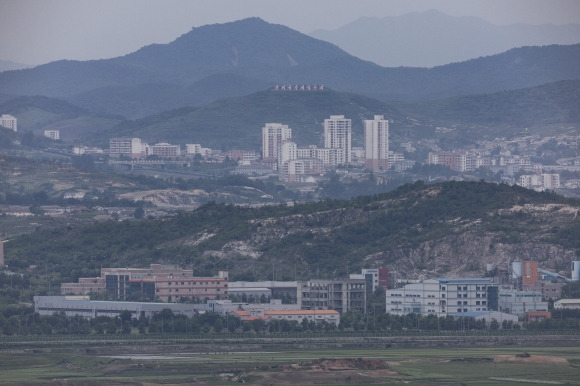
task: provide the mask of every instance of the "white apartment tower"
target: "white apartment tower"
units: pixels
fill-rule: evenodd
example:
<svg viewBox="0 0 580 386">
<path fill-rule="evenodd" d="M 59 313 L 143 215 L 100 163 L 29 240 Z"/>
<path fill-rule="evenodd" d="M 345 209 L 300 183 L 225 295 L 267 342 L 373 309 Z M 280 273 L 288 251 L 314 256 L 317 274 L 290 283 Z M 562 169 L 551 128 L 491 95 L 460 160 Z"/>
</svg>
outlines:
<svg viewBox="0 0 580 386">
<path fill-rule="evenodd" d="M 338 162 L 341 164 L 346 164 L 351 162 L 351 119 L 347 119 L 342 115 L 333 115 L 328 119 L 324 119 L 324 136 L 325 148 L 336 148 L 344 150 L 343 158 Z"/>
<path fill-rule="evenodd" d="M 278 166 L 281 167 L 285 163 L 289 161 L 297 159 L 297 147 L 296 143 L 289 140 L 283 142 L 279 145 L 278 156 Z"/>
<path fill-rule="evenodd" d="M 0 117 L 0 126 L 13 130 L 15 132 L 17 132 L 17 118 L 14 117 L 10 115 L 4 114 L 3 113 Z"/>
<path fill-rule="evenodd" d="M 385 120 L 383 115 L 375 115 L 373 120 L 365 120 L 364 123 L 365 159 L 365 167 L 371 171 L 387 170 L 389 166 L 388 158 L 389 156 L 389 141 L 388 137 L 389 133 L 389 127 L 388 120 Z"/>
<path fill-rule="evenodd" d="M 269 164 L 273 168 L 275 168 L 275 162 L 277 161 L 280 144 L 291 139 L 292 135 L 291 128 L 280 123 L 267 123 L 262 129 L 262 157 L 265 164 Z"/>
</svg>

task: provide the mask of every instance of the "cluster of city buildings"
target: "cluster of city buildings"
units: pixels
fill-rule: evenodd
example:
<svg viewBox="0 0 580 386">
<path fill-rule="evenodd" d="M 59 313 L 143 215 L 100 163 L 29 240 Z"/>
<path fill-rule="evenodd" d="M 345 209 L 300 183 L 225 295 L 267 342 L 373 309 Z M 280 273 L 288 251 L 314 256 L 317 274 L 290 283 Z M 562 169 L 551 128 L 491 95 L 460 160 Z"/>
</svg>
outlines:
<svg viewBox="0 0 580 386">
<path fill-rule="evenodd" d="M 139 138 L 123 137 L 111 138 L 109 142 L 109 157 L 118 158 L 124 157 L 132 159 L 140 159 L 154 155 L 163 158 L 175 158 L 179 157 L 199 154 L 203 157 L 211 156 L 211 149 L 206 148 L 202 148 L 200 144 L 186 144 L 185 148 L 185 152 L 182 152 L 181 146 L 164 142 L 151 145 L 144 142 Z"/>
<path fill-rule="evenodd" d="M 548 301 L 555 301 L 555 307 L 564 307 L 570 300 L 560 300 L 562 286 L 566 283 L 580 281 L 580 261 L 572 262 L 572 278 L 567 278 L 556 273 L 540 269 L 536 261 L 512 262 L 511 275 L 507 270 L 505 274 L 512 277 L 507 280 L 502 280 L 502 275 L 484 278 L 436 278 L 407 284 L 399 288 L 386 290 L 386 312 L 401 315 L 412 313 L 441 316 L 449 315 L 485 318 L 488 322 L 495 318 L 497 321 L 510 320 L 517 322 L 519 318 L 534 320 L 550 318 L 551 314 L 548 309 Z M 497 275 L 497 268 L 488 267 L 489 272 L 494 270 Z"/>
<path fill-rule="evenodd" d="M 365 168 L 374 171 L 389 169 L 389 122 L 381 115 L 375 115 L 373 120 L 364 120 L 364 149 L 352 149 L 352 121 L 343 115 L 332 115 L 324 121 L 324 148 L 319 148 L 313 144 L 300 149 L 293 140 L 291 127 L 280 123 L 267 123 L 262 129 L 262 164 L 270 169 L 278 172 L 280 179 L 286 182 L 304 181 L 309 176 L 321 174 L 325 168 L 353 164 L 354 159 L 364 159 Z"/>
<path fill-rule="evenodd" d="M 515 182 L 519 185 L 529 189 L 540 190 L 550 190 L 560 188 L 560 178 L 559 174 L 553 173 L 542 173 L 542 165 L 538 163 L 531 163 L 531 156 L 510 155 L 509 151 L 493 157 L 488 149 L 470 149 L 447 152 L 430 152 L 428 156 L 428 164 L 435 165 L 444 165 L 457 172 L 467 172 L 474 171 L 481 167 L 486 167 L 493 173 L 501 173 L 507 179 L 513 178 L 517 174 L 521 174 Z"/>
<path fill-rule="evenodd" d="M 357 165 L 373 171 L 387 170 L 394 165 L 403 170 L 414 165 L 412 161 L 405 162 L 403 154 L 389 151 L 389 121 L 381 115 L 375 115 L 372 120 L 364 120 L 364 148 L 352 148 L 352 121 L 343 115 L 333 115 L 324 120 L 324 147 L 320 148 L 315 145 L 300 147 L 293 141 L 292 130 L 289 126 L 281 123 L 266 123 L 262 130 L 262 151 L 261 158 L 254 150 L 232 150 L 223 155 L 240 163 L 235 173 L 241 174 L 256 175 L 278 174 L 281 181 L 289 182 L 307 182 L 314 176 L 320 176 L 327 168 L 342 165 Z M 186 144 L 183 151 L 179 145 L 164 143 L 149 145 L 138 138 L 122 137 L 124 138 L 111 138 L 109 142 L 109 155 L 113 158 L 144 159 L 152 154 L 164 159 L 174 159 L 199 155 L 205 158 L 212 157 L 215 152 L 208 148 L 202 148 L 200 144 Z M 279 90 L 285 90 L 282 85 Z"/>
<path fill-rule="evenodd" d="M 200 144 L 186 144 L 184 148 L 179 145 L 162 142 L 152 145 L 143 142 L 140 138 L 128 137 L 110 138 L 108 153 L 110 157 L 117 159 L 143 160 L 150 156 L 156 156 L 160 159 L 166 160 L 189 159 L 199 156 L 206 160 L 222 160 L 228 158 L 246 165 L 250 164 L 259 159 L 259 155 L 253 150 L 244 150 L 234 149 L 229 151 L 224 154 L 221 151 L 205 147 Z M 86 154 L 95 152 L 95 148 L 78 147 L 78 149 L 74 149 L 75 154 Z"/>
<path fill-rule="evenodd" d="M 560 299 L 562 286 L 567 283 L 580 281 L 580 261 L 573 261 L 571 278 L 539 268 L 536 261 L 512 262 L 511 268 L 503 271 L 488 265 L 488 276 L 481 278 L 437 278 L 420 281 L 398 280 L 391 276 L 387 268 L 365 269 L 344 279 L 313 279 L 306 281 L 228 281 L 228 273 L 222 270 L 216 277 L 195 277 L 192 270 L 184 270 L 178 267 L 153 264 L 148 268 L 102 268 L 100 277 L 79 279 L 78 283 L 62 283 L 60 296 L 35 296 L 35 310 L 43 315 L 64 310 L 68 315 L 80 314 L 86 317 L 115 316 L 127 309 L 136 316 L 149 316 L 166 308 L 188 315 L 203 312 L 238 315 L 243 321 L 261 318 L 265 320 L 278 319 L 300 321 L 304 319 L 339 324 L 341 313 L 351 311 L 367 314 L 367 298 L 379 288 L 385 290 L 387 313 L 402 315 L 410 314 L 463 317 L 499 321 L 540 320 L 552 317 L 547 304 L 553 300 L 555 309 L 580 308 L 580 299 Z M 104 292 L 110 301 L 93 301 L 87 295 Z M 283 304 L 280 299 L 286 299 L 289 304 Z M 243 299 L 236 303 L 230 299 Z"/>
<path fill-rule="evenodd" d="M 229 313 L 239 316 L 243 321 L 254 318 L 295 320 L 299 322 L 304 318 L 318 322 L 339 323 L 340 313 L 350 311 L 366 313 L 366 300 L 371 291 L 388 287 L 388 272 L 386 268 L 374 269 L 363 269 L 360 274 L 352 274 L 349 278 L 336 280 L 316 279 L 305 281 L 293 281 L 229 282 L 227 272 L 221 270 L 216 277 L 195 277 L 192 270 L 184 270 L 178 267 L 153 264 L 148 268 L 101 268 L 101 276 L 92 278 L 81 278 L 75 283 L 61 283 L 61 296 L 35 296 L 35 310 L 41 314 L 50 314 L 61 310 L 70 315 L 80 314 L 86 317 L 115 316 L 128 309 L 136 318 L 142 315 L 149 316 L 166 308 L 188 315 L 201 312 L 216 312 L 224 315 Z M 229 297 L 257 299 L 270 299 L 267 303 L 249 302 L 233 302 Z M 88 294 L 107 294 L 108 301 L 89 300 Z M 291 299 L 292 304 L 282 304 L 281 298 Z"/>
<path fill-rule="evenodd" d="M 547 157 L 551 159 L 557 155 L 551 147 L 577 149 L 580 136 L 562 135 L 555 137 L 540 137 L 536 135 L 520 137 L 509 140 L 502 138 L 498 138 L 492 141 L 478 141 L 478 146 L 474 148 L 430 152 L 427 160 L 428 164 L 444 165 L 457 172 L 472 172 L 481 167 L 485 167 L 492 173 L 501 175 L 502 181 L 515 184 L 538 191 L 556 189 L 563 187 L 570 188 L 576 188 L 580 185 L 580 181 L 570 180 L 570 186 L 562 186 L 559 172 L 563 171 L 576 172 L 580 171 L 580 157 L 566 158 L 556 160 L 556 164 L 545 165 L 537 161 L 537 157 Z M 532 162 L 535 157 L 537 162 Z"/>
</svg>

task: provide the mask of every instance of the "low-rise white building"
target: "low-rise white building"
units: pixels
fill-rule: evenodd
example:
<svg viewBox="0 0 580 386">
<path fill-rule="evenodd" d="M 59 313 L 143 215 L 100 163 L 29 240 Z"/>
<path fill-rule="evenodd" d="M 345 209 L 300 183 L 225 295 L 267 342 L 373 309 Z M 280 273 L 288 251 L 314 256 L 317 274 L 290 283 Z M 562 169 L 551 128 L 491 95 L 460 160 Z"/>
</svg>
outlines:
<svg viewBox="0 0 580 386">
<path fill-rule="evenodd" d="M 518 316 L 496 311 L 475 311 L 473 312 L 463 313 L 461 316 L 474 318 L 476 320 L 484 320 L 486 325 L 489 326 L 492 321 L 495 320 L 501 325 L 505 321 L 514 323 L 518 323 L 519 319 Z"/>
<path fill-rule="evenodd" d="M 151 317 L 156 313 L 169 309 L 173 312 L 191 317 L 200 312 L 204 312 L 208 310 L 206 304 L 166 303 L 144 302 L 108 301 L 99 301 L 91 300 L 89 296 L 80 296 L 34 296 L 34 301 L 35 311 L 41 315 L 51 315 L 56 312 L 64 312 L 66 316 L 72 316 L 79 315 L 88 319 L 92 319 L 101 316 L 114 317 L 118 316 L 125 311 L 130 311 L 132 318 Z"/>
<path fill-rule="evenodd" d="M 580 309 L 580 299 L 562 299 L 555 302 L 554 303 L 554 309 Z"/>
<path fill-rule="evenodd" d="M 523 317 L 528 312 L 548 312 L 548 303 L 542 300 L 542 291 L 530 291 L 508 290 L 500 290 L 498 303 L 500 311 L 511 314 Z"/>
<path fill-rule="evenodd" d="M 55 140 L 59 140 L 60 138 L 60 131 L 58 130 L 44 130 L 44 136 L 51 139 Z"/>
<path fill-rule="evenodd" d="M 275 311 L 265 311 L 263 315 L 271 320 L 283 320 L 294 321 L 301 323 L 305 319 L 319 323 L 325 322 L 334 324 L 338 326 L 340 322 L 340 313 L 334 310 L 285 310 Z"/>
<path fill-rule="evenodd" d="M 17 132 L 17 118 L 7 114 L 2 114 L 0 117 L 0 126 L 13 130 L 15 132 Z"/>
<path fill-rule="evenodd" d="M 233 313 L 238 310 L 244 310 L 249 316 L 264 316 L 265 311 L 288 311 L 290 310 L 295 311 L 300 310 L 300 306 L 297 304 L 283 304 L 280 299 L 272 299 L 267 303 L 259 303 L 233 302 L 228 299 L 223 300 L 207 300 L 207 307 L 208 311 L 214 312 L 223 316 Z"/>
</svg>

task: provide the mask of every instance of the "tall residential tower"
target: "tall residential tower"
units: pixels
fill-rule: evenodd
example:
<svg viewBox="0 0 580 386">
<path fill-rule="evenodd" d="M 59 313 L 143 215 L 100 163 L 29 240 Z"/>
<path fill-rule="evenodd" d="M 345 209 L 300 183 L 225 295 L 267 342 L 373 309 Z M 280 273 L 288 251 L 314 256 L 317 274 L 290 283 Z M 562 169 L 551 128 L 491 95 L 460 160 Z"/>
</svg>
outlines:
<svg viewBox="0 0 580 386">
<path fill-rule="evenodd" d="M 388 162 L 389 144 L 388 136 L 389 134 L 389 127 L 388 120 L 385 120 L 383 115 L 375 115 L 373 120 L 364 120 L 365 162 L 365 167 L 370 170 L 374 171 L 385 170 L 389 168 Z"/>
<path fill-rule="evenodd" d="M 351 154 L 351 119 L 347 119 L 342 115 L 333 115 L 328 119 L 324 119 L 324 148 L 332 148 L 343 149 L 344 152 L 338 164 L 346 164 L 350 163 L 352 159 Z"/>
<path fill-rule="evenodd" d="M 279 147 L 282 143 L 291 139 L 292 135 L 292 130 L 286 125 L 279 123 L 267 123 L 262 129 L 262 156 L 264 164 L 269 166 L 275 169 L 275 165 L 278 158 Z"/>
</svg>

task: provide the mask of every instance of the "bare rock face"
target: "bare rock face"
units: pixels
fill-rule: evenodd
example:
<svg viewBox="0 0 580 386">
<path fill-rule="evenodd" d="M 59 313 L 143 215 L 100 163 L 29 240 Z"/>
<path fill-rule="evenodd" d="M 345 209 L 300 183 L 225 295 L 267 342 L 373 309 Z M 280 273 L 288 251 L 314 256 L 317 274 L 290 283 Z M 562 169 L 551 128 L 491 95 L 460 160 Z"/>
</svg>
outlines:
<svg viewBox="0 0 580 386">
<path fill-rule="evenodd" d="M 494 243 L 494 235 L 481 235 L 466 233 L 456 237 L 450 237 L 426 242 L 415 248 L 388 250 L 365 258 L 365 266 L 389 266 L 391 271 L 400 272 L 404 277 L 422 279 L 437 277 L 457 277 L 480 276 L 485 273 L 488 264 L 500 268 L 507 269 L 511 262 L 533 260 L 541 262 L 544 267 L 557 272 L 568 269 L 570 261 L 576 260 L 574 251 L 568 250 L 556 245 L 527 242 L 515 244 Z"/>
</svg>

